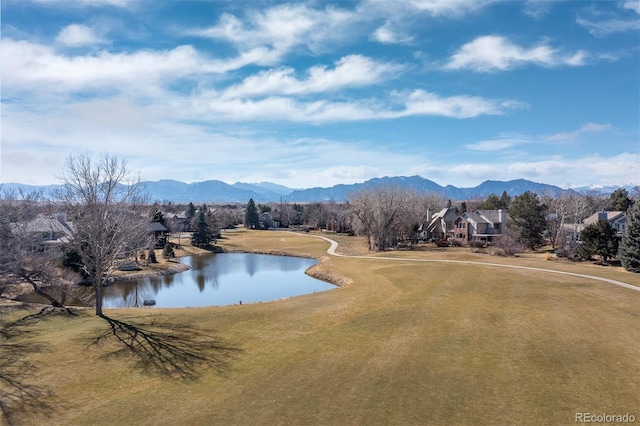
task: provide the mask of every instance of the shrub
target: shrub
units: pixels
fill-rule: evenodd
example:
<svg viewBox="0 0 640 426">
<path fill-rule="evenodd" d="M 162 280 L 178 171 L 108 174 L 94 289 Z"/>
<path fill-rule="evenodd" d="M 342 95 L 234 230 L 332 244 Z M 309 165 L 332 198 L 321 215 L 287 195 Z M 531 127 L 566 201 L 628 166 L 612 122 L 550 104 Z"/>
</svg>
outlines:
<svg viewBox="0 0 640 426">
<path fill-rule="evenodd" d="M 157 259 L 155 253 L 155 251 L 153 247 L 150 247 L 148 253 L 148 257 L 149 263 L 157 263 Z"/>
<path fill-rule="evenodd" d="M 170 259 L 175 258 L 175 254 L 172 245 L 169 243 L 168 243 L 164 246 L 162 254 L 163 258 L 168 259 Z"/>
<path fill-rule="evenodd" d="M 589 246 L 584 244 L 580 244 L 577 248 L 577 254 L 581 259 L 586 260 L 591 260 L 594 253 L 593 249 Z"/>
</svg>

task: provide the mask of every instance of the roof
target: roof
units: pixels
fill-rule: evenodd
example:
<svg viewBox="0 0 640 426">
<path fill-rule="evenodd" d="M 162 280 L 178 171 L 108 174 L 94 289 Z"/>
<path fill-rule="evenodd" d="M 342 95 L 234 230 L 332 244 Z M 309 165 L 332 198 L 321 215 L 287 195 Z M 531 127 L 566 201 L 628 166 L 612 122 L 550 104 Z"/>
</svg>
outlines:
<svg viewBox="0 0 640 426">
<path fill-rule="evenodd" d="M 150 232 L 168 232 L 168 229 L 163 225 L 159 222 L 150 222 L 146 224 L 146 229 Z"/>
<path fill-rule="evenodd" d="M 507 210 L 477 210 L 475 213 L 480 215 L 490 223 L 502 223 L 502 218 L 506 218 Z"/>
<path fill-rule="evenodd" d="M 494 222 L 487 220 L 487 219 L 476 212 L 466 212 L 461 216 L 465 219 L 472 221 L 476 223 L 494 223 Z"/>
<path fill-rule="evenodd" d="M 33 233 L 51 233 L 59 235 L 70 236 L 74 234 L 70 224 L 65 221 L 63 216 L 39 216 L 29 221 L 20 223 L 13 223 L 12 228 L 20 232 L 32 234 Z"/>
<path fill-rule="evenodd" d="M 599 215 L 606 212 L 606 219 L 609 223 L 622 222 L 626 222 L 626 217 L 624 212 L 620 211 L 603 211 L 601 212 L 597 212 L 586 218 L 582 221 L 586 225 L 593 224 L 598 222 L 600 216 Z"/>
</svg>

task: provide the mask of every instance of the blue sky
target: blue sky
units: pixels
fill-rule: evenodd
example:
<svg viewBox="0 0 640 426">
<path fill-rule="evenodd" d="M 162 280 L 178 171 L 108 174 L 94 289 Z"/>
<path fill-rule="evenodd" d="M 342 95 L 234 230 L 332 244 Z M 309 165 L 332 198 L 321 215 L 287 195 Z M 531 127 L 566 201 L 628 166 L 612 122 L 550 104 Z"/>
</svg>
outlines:
<svg viewBox="0 0 640 426">
<path fill-rule="evenodd" d="M 640 0 L 602 1 L 399 0 L 330 2 L 127 0 L 2 0 L 2 104 L 0 181 L 39 184 L 56 183 L 66 157 L 79 152 L 110 153 L 127 159 L 129 168 L 144 180 L 174 179 L 189 182 L 216 179 L 229 183 L 269 181 L 297 188 L 360 182 L 374 177 L 417 174 L 443 185 L 474 186 L 485 180 L 527 179 L 566 187 L 640 184 Z"/>
</svg>

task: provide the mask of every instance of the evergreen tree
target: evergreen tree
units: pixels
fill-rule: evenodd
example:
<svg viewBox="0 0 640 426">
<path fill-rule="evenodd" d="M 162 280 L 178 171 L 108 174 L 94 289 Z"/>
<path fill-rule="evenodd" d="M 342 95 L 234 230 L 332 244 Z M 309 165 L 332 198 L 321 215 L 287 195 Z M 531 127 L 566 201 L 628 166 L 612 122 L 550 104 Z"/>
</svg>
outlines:
<svg viewBox="0 0 640 426">
<path fill-rule="evenodd" d="M 627 214 L 627 225 L 620 244 L 618 255 L 623 267 L 627 270 L 636 273 L 640 273 L 640 202 L 636 201 L 628 211 Z"/>
<path fill-rule="evenodd" d="M 610 195 L 609 204 L 609 208 L 613 211 L 621 211 L 625 212 L 632 206 L 633 202 L 629 197 L 629 194 L 627 190 L 623 188 L 619 188 Z"/>
<path fill-rule="evenodd" d="M 607 221 L 601 220 L 596 223 L 589 225 L 582 230 L 581 235 L 582 244 L 585 252 L 602 256 L 604 262 L 617 254 L 619 241 L 615 230 Z"/>
<path fill-rule="evenodd" d="M 175 258 L 175 254 L 173 248 L 170 243 L 168 243 L 164 246 L 162 254 L 165 259 L 168 259 Z"/>
<path fill-rule="evenodd" d="M 511 202 L 511 198 L 505 190 L 499 198 L 496 194 L 490 194 L 487 198 L 479 207 L 480 210 L 491 210 L 508 209 Z"/>
<path fill-rule="evenodd" d="M 195 217 L 196 213 L 196 209 L 193 203 L 191 202 L 190 202 L 185 213 L 186 218 L 190 221 L 189 222 Z"/>
<path fill-rule="evenodd" d="M 207 219 L 204 208 L 201 208 L 196 216 L 193 227 L 194 231 L 192 233 L 192 245 L 199 247 L 205 247 L 211 244 L 212 239 L 213 241 L 213 236 L 209 228 L 209 224 L 207 223 Z"/>
<path fill-rule="evenodd" d="M 528 245 L 530 249 L 535 249 L 543 244 L 543 234 L 546 229 L 546 214 L 547 206 L 541 203 L 537 194 L 527 191 L 521 195 L 516 197 L 511 204 L 509 211 L 511 225 L 516 232 L 517 236 L 521 243 Z"/>
<path fill-rule="evenodd" d="M 148 251 L 148 255 L 149 263 L 157 263 L 157 259 L 155 253 L 154 247 L 152 246 L 151 246 Z"/>
<path fill-rule="evenodd" d="M 149 217 L 152 223 L 153 222 L 158 222 L 162 224 L 164 226 L 166 226 L 166 222 L 163 214 L 161 210 L 160 211 L 160 207 L 156 202 L 151 208 L 149 213 Z"/>
<path fill-rule="evenodd" d="M 509 209 L 512 199 L 505 190 L 503 192 L 500 199 L 500 204 L 498 208 L 499 209 Z"/>
<path fill-rule="evenodd" d="M 244 223 L 245 227 L 250 228 L 258 228 L 259 224 L 259 216 L 257 208 L 255 203 L 253 199 L 251 198 L 248 203 L 246 207 L 245 214 L 245 219 Z"/>
</svg>

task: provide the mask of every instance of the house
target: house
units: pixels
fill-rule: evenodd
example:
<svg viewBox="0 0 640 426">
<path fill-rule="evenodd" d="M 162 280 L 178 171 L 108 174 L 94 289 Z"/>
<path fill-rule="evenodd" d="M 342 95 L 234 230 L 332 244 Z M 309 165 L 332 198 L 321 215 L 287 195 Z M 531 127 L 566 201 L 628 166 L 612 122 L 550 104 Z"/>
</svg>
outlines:
<svg viewBox="0 0 640 426">
<path fill-rule="evenodd" d="M 586 218 L 582 222 L 583 227 L 580 227 L 579 232 L 585 227 L 589 225 L 594 224 L 601 220 L 608 222 L 616 232 L 617 236 L 622 236 L 627 226 L 627 220 L 625 212 L 619 211 L 600 211 L 602 212 L 597 212 Z"/>
<path fill-rule="evenodd" d="M 176 213 L 162 212 L 166 223 L 168 228 L 174 232 L 183 232 L 189 230 L 190 226 L 190 222 L 188 216 L 187 218 L 186 212 Z"/>
<path fill-rule="evenodd" d="M 454 223 L 458 216 L 455 210 L 451 208 L 444 208 L 431 216 L 429 211 L 427 214 L 427 221 L 418 229 L 421 239 L 437 239 L 442 240 L 454 237 Z"/>
<path fill-rule="evenodd" d="M 48 216 L 42 215 L 28 221 L 11 224 L 11 229 L 13 234 L 28 241 L 32 250 L 39 250 L 48 249 L 52 247 L 58 247 L 68 242 L 73 235 L 73 228 L 71 224 L 67 222 L 66 215 L 62 214 Z"/>
<path fill-rule="evenodd" d="M 153 236 L 154 240 L 154 248 L 163 248 L 167 242 L 169 231 L 166 227 L 159 222 L 150 222 L 146 224 L 146 229 L 149 235 Z"/>
<path fill-rule="evenodd" d="M 259 215 L 259 226 L 257 226 L 261 229 L 278 228 L 280 225 L 278 220 L 273 218 L 269 212 L 265 212 Z"/>
<path fill-rule="evenodd" d="M 419 233 L 419 238 L 423 240 L 454 240 L 462 244 L 467 244 L 475 240 L 485 241 L 490 242 L 497 238 L 501 237 L 506 227 L 508 215 L 507 210 L 478 210 L 474 212 L 466 212 L 460 215 L 453 208 L 445 208 L 436 213 L 431 218 L 428 212 L 426 222 L 418 229 Z"/>
<path fill-rule="evenodd" d="M 456 218 L 453 223 L 454 229 L 453 239 L 463 244 L 467 244 L 475 240 L 485 241 L 490 242 L 495 239 L 501 237 L 506 226 L 508 214 L 506 210 L 498 209 L 500 210 L 478 210 L 474 212 L 466 212 Z"/>
</svg>

